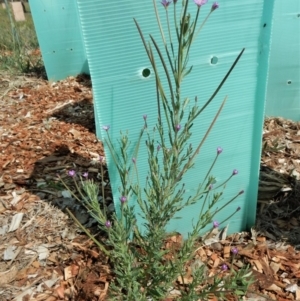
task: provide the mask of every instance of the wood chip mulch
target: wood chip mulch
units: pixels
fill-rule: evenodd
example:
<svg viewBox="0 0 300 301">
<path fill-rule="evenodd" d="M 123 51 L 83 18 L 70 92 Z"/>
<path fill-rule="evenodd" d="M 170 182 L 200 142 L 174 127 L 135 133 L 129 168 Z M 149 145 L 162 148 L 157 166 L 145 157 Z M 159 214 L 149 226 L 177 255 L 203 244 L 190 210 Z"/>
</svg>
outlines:
<svg viewBox="0 0 300 301">
<path fill-rule="evenodd" d="M 6 74 L 0 74 L 0 280 L 0 300 L 14 300 L 18 301 L 41 300 L 53 301 L 58 300 L 106 300 L 110 282 L 112 277 L 108 260 L 66 213 L 64 209 L 69 208 L 80 222 L 93 231 L 96 224 L 71 196 L 65 196 L 58 177 L 68 180 L 67 171 L 74 168 L 79 174 L 88 171 L 90 177 L 102 186 L 104 181 L 110 203 L 109 177 L 101 178 L 99 157 L 104 155 L 101 142 L 96 138 L 93 110 L 91 83 L 88 77 L 81 76 L 57 82 L 52 82 L 26 77 L 12 77 Z M 199 261 L 206 264 L 208 276 L 220 272 L 222 264 L 226 264 L 237 271 L 249 264 L 252 270 L 255 281 L 244 300 L 300 300 L 300 254 L 298 250 L 300 246 L 300 203 L 299 199 L 300 193 L 300 124 L 279 118 L 270 118 L 265 121 L 258 204 L 257 225 L 249 232 L 237 233 L 226 237 L 212 232 L 213 243 L 205 243 L 199 246 L 193 262 L 189 265 L 184 279 L 178 279 L 177 288 L 190 281 L 192 265 Z M 173 248 L 181 238 L 179 234 L 166 240 L 166 247 Z M 168 299 L 181 299 L 175 285 Z M 238 248 L 238 253 L 234 258 L 230 250 L 234 247 Z M 237 296 L 227 296 L 229 300 L 239 300 Z M 217 300 L 215 296 L 211 296 L 210 301 Z"/>
</svg>

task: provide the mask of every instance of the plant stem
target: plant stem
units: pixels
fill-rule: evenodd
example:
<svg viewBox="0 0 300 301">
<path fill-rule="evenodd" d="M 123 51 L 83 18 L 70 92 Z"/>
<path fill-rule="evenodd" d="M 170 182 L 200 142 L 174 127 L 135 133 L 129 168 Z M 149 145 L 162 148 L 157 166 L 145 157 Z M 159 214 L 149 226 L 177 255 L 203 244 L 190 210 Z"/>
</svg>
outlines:
<svg viewBox="0 0 300 301">
<path fill-rule="evenodd" d="M 164 35 L 162 27 L 159 16 L 158 10 L 156 4 L 156 0 L 153 0 L 153 3 L 156 17 L 160 31 L 164 45 L 165 45 L 166 48 L 167 46 L 166 41 Z"/>
<path fill-rule="evenodd" d="M 204 136 L 198 146 L 194 153 L 190 158 L 183 168 L 182 170 L 176 178 L 175 181 L 178 182 L 182 177 L 188 168 L 190 164 L 199 153 L 199 152 L 201 148 L 208 136 L 208 135 L 210 132 L 223 108 L 227 99 L 227 96 L 226 96 L 216 114 L 214 118 Z"/>
<path fill-rule="evenodd" d="M 110 252 L 104 248 L 104 246 L 100 244 L 100 242 L 96 239 L 95 238 L 85 227 L 81 224 L 71 212 L 67 207 L 66 210 L 71 217 L 75 222 L 88 236 L 101 250 L 102 251 L 108 256 L 110 255 Z"/>
</svg>

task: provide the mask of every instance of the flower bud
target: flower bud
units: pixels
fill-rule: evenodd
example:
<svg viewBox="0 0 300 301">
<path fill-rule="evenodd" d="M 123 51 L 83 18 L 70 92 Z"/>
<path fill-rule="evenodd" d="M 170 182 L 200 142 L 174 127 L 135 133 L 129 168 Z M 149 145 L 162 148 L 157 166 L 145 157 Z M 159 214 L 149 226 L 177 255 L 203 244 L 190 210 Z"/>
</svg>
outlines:
<svg viewBox="0 0 300 301">
<path fill-rule="evenodd" d="M 107 131 L 111 128 L 110 127 L 109 125 L 106 125 L 102 126 L 102 129 L 106 131 Z"/>
<path fill-rule="evenodd" d="M 220 225 L 218 221 L 213 221 L 213 227 L 216 228 L 220 226 L 218 225 Z"/>
<path fill-rule="evenodd" d="M 105 223 L 105 227 L 110 228 L 111 227 L 111 223 L 108 219 Z"/>
<path fill-rule="evenodd" d="M 127 200 L 126 196 L 121 196 L 120 199 L 121 203 L 125 203 Z"/>
<path fill-rule="evenodd" d="M 219 3 L 217 2 L 215 2 L 212 4 L 211 11 L 213 11 L 219 8 Z"/>
<path fill-rule="evenodd" d="M 172 2 L 171 0 L 162 0 L 161 3 L 164 7 L 166 10 L 168 7 Z"/>
<path fill-rule="evenodd" d="M 177 132 L 181 129 L 181 125 L 179 124 L 177 124 L 175 128 Z"/>
</svg>

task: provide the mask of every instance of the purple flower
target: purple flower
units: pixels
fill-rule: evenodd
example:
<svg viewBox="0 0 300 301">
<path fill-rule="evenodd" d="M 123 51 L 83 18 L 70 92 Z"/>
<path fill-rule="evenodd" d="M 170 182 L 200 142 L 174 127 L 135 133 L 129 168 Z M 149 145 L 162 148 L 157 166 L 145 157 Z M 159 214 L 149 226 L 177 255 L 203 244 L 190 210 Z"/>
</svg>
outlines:
<svg viewBox="0 0 300 301">
<path fill-rule="evenodd" d="M 175 127 L 176 131 L 179 131 L 181 129 L 181 125 L 179 124 L 178 123 Z"/>
<path fill-rule="evenodd" d="M 164 7 L 166 10 L 168 7 L 172 2 L 172 0 L 162 0 L 161 3 Z"/>
<path fill-rule="evenodd" d="M 106 125 L 102 126 L 102 128 L 103 130 L 108 131 L 110 129 L 110 125 Z"/>
<path fill-rule="evenodd" d="M 218 225 L 220 225 L 218 221 L 213 221 L 213 227 L 216 228 L 220 226 Z"/>
<path fill-rule="evenodd" d="M 208 0 L 194 0 L 194 2 L 199 8 L 203 5 L 206 4 Z"/>
<path fill-rule="evenodd" d="M 132 161 L 135 165 L 136 161 L 136 158 L 132 158 Z"/>
<path fill-rule="evenodd" d="M 74 177 L 76 174 L 75 170 L 69 170 L 68 173 L 69 176 Z"/>
<path fill-rule="evenodd" d="M 111 223 L 108 219 L 105 223 L 105 225 L 108 229 L 109 228 L 111 227 Z"/>
<path fill-rule="evenodd" d="M 143 117 L 143 118 L 146 122 L 147 116 L 147 114 L 144 114 Z"/>
<path fill-rule="evenodd" d="M 234 169 L 232 173 L 232 175 L 237 175 L 238 174 L 238 170 L 236 169 Z"/>
<path fill-rule="evenodd" d="M 212 4 L 211 11 L 213 11 L 219 8 L 219 3 L 217 2 L 215 2 Z"/>
<path fill-rule="evenodd" d="M 126 196 L 121 196 L 120 199 L 121 203 L 125 203 L 127 200 Z"/>
<path fill-rule="evenodd" d="M 214 189 L 213 188 L 213 184 L 210 184 L 208 188 L 210 190 Z"/>
<path fill-rule="evenodd" d="M 85 172 L 81 175 L 85 178 L 88 178 L 88 172 Z"/>
<path fill-rule="evenodd" d="M 244 190 L 241 190 L 238 194 L 240 195 L 244 193 Z"/>
<path fill-rule="evenodd" d="M 217 148 L 217 153 L 218 155 L 222 153 L 223 149 L 220 147 Z"/>
<path fill-rule="evenodd" d="M 228 266 L 226 264 L 222 264 L 221 269 L 223 271 L 227 271 L 228 270 Z"/>
<path fill-rule="evenodd" d="M 238 253 L 238 249 L 235 247 L 234 246 L 231 250 L 231 252 L 235 255 Z"/>
<path fill-rule="evenodd" d="M 104 162 L 104 158 L 105 160 L 104 156 L 99 156 L 99 160 L 100 162 Z"/>
<path fill-rule="evenodd" d="M 161 147 L 159 144 L 157 147 L 157 151 L 158 151 L 162 148 Z"/>
</svg>

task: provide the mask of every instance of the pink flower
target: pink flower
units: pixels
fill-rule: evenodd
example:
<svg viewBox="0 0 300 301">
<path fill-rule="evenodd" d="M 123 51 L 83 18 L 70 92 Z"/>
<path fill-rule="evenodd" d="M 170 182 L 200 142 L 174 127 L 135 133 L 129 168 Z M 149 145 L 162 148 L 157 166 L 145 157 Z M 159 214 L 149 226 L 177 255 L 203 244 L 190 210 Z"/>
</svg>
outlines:
<svg viewBox="0 0 300 301">
<path fill-rule="evenodd" d="M 238 253 L 238 249 L 235 247 L 234 246 L 231 250 L 231 252 L 235 255 Z"/>
<path fill-rule="evenodd" d="M 228 266 L 226 264 L 222 264 L 221 269 L 223 271 L 227 271 L 228 270 Z"/>
<path fill-rule="evenodd" d="M 199 7 L 200 7 L 205 4 L 206 4 L 208 0 L 194 0 L 194 3 Z"/>
<path fill-rule="evenodd" d="M 222 153 L 223 149 L 220 147 L 217 148 L 217 153 L 218 155 Z"/>
<path fill-rule="evenodd" d="M 108 229 L 109 228 L 111 227 L 111 223 L 108 219 L 105 223 L 105 225 Z"/>
<path fill-rule="evenodd" d="M 68 173 L 69 176 L 74 177 L 76 174 L 75 170 L 69 170 Z"/>
</svg>

